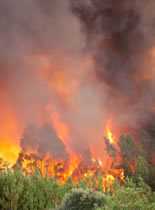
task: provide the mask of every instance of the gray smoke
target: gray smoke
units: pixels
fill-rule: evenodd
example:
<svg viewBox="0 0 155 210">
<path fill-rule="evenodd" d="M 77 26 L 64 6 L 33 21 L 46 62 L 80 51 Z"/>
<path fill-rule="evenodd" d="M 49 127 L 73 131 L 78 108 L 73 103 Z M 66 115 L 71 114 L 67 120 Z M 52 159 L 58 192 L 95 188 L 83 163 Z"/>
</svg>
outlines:
<svg viewBox="0 0 155 210">
<path fill-rule="evenodd" d="M 31 125 L 25 129 L 23 136 L 21 140 L 21 145 L 25 153 L 30 151 L 33 153 L 37 152 L 37 156 L 38 154 L 41 158 L 48 154 L 49 155 L 51 155 L 54 159 L 65 160 L 67 159 L 67 154 L 65 146 L 62 142 L 57 136 L 55 132 L 51 127 L 50 125 L 44 125 L 43 127 L 39 128 L 33 125 Z"/>
<path fill-rule="evenodd" d="M 92 52 L 96 64 L 95 68 L 98 79 L 101 84 L 106 84 L 108 87 L 109 103 L 107 104 L 112 112 L 116 113 L 118 120 L 122 120 L 125 123 L 134 126 L 148 118 L 151 110 L 155 103 L 155 97 L 154 92 L 155 88 L 154 83 L 155 76 L 154 71 L 154 57 L 153 53 L 155 41 L 154 37 L 155 31 L 154 25 L 155 23 L 155 16 L 153 11 L 155 8 L 155 4 L 153 0 L 147 2 L 144 0 L 128 1 L 130 0 L 121 0 L 117 1 L 113 0 L 84 0 L 86 1 L 78 0 L 71 0 L 73 13 L 80 19 L 82 30 L 85 34 L 87 38 L 87 49 Z"/>
<path fill-rule="evenodd" d="M 79 55 L 81 50 L 83 41 L 79 31 L 79 24 L 78 22 L 69 9 L 68 1 L 54 0 L 50 1 L 26 0 L 22 1 L 18 0 L 8 1 L 10 0 L 1 0 L 0 3 L 0 92 L 1 104 L 0 108 L 2 113 L 0 119 L 2 123 L 0 134 L 3 138 L 7 129 L 3 132 L 4 123 L 8 124 L 8 128 L 7 132 L 9 137 L 10 136 L 17 131 L 12 131 L 14 127 L 9 126 L 10 121 L 9 120 L 13 115 L 16 119 L 19 134 L 15 136 L 21 139 L 23 129 L 32 123 L 33 124 L 39 125 L 48 121 L 47 116 L 46 107 L 49 103 L 56 104 L 59 98 L 56 95 L 55 90 L 49 90 L 49 87 L 47 79 L 43 79 L 40 75 L 41 67 L 43 72 L 45 67 L 42 63 L 42 56 L 47 58 L 48 63 L 52 62 L 57 54 L 61 57 L 61 54 L 70 56 Z M 45 137 L 45 141 L 42 136 L 42 141 L 36 142 L 36 145 L 40 144 L 39 148 L 43 150 L 49 152 L 52 139 Z M 52 75 L 55 70 L 51 67 L 50 71 Z M 54 133 L 52 138 L 56 140 Z M 41 136 L 47 132 L 42 132 Z M 31 145 L 29 141 L 27 143 Z"/>
<path fill-rule="evenodd" d="M 37 127 L 42 127 L 46 124 L 50 124 L 53 137 L 47 138 L 49 132 L 42 132 L 40 140 L 36 140 L 40 153 L 49 153 L 49 148 L 54 148 L 60 150 L 65 155 L 65 151 L 60 141 L 57 147 L 51 145 L 50 139 L 54 138 L 57 142 L 61 139 L 56 138 L 56 132 L 53 120 L 53 113 L 59 113 L 61 123 L 68 126 L 67 134 L 70 136 L 67 139 L 71 148 L 84 153 L 89 150 L 89 146 L 98 146 L 102 141 L 103 135 L 103 129 L 107 120 L 111 115 L 118 124 L 136 127 L 138 123 L 145 121 L 149 118 L 150 111 L 155 104 L 154 85 L 155 74 L 154 73 L 154 23 L 155 17 L 154 13 L 155 5 L 153 0 L 147 2 L 143 0 L 132 1 L 122 0 L 117 1 L 109 0 L 41 0 L 0 0 L 0 87 L 1 109 L 2 114 L 0 120 L 7 122 L 8 113 L 13 113 L 16 119 L 20 131 L 18 138 L 21 138 L 24 128 L 31 124 Z M 26 141 L 24 141 L 24 146 L 21 142 L 22 147 L 26 148 Z"/>
<path fill-rule="evenodd" d="M 30 123 L 37 127 L 41 127 L 45 124 L 50 124 L 53 128 L 53 121 L 50 113 L 56 112 L 59 113 L 62 122 L 69 127 L 69 140 L 71 147 L 77 150 L 88 150 L 88 146 L 90 142 L 94 142 L 98 139 L 99 133 L 103 127 L 103 122 L 105 113 L 102 109 L 100 90 L 94 78 L 93 68 L 90 54 L 85 49 L 85 36 L 81 31 L 80 23 L 72 12 L 71 9 L 70 1 L 58 0 L 47 0 L 43 1 L 39 0 L 11 0 L 1 0 L 0 5 L 0 96 L 2 100 L 1 107 L 1 111 L 3 114 L 0 119 L 8 124 L 7 114 L 7 110 L 16 117 L 18 132 L 18 142 L 22 137 L 23 131 Z M 50 139 L 45 137 L 35 142 L 41 153 L 41 148 L 43 153 L 48 152 L 51 147 Z M 34 142 L 25 141 L 20 144 L 24 148 L 29 145 L 33 145 Z M 0 136 L 2 131 L 4 127 L 1 127 Z M 6 132 L 12 132 L 12 128 Z M 93 135 L 89 134 L 92 129 Z"/>
</svg>

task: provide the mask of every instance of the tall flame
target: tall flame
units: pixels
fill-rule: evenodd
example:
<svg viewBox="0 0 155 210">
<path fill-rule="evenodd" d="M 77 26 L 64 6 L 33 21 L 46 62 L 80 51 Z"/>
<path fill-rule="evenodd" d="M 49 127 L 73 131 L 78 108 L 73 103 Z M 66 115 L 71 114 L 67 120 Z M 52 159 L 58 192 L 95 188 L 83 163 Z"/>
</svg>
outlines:
<svg viewBox="0 0 155 210">
<path fill-rule="evenodd" d="M 112 131 L 111 132 L 110 128 L 107 127 L 106 130 L 106 136 L 110 143 L 113 144 L 115 143 L 114 137 Z"/>
<path fill-rule="evenodd" d="M 112 127 L 112 120 L 110 120 L 112 119 L 108 120 L 106 125 L 105 128 L 105 137 L 109 140 L 110 144 L 115 144 L 116 142 L 115 143 L 115 138 L 113 134 Z"/>
</svg>

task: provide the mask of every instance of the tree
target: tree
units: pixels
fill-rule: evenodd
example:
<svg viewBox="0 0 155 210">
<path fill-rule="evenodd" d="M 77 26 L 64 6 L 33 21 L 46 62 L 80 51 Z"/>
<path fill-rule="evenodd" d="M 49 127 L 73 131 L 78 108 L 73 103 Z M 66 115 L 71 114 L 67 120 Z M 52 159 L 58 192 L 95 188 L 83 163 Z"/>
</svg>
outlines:
<svg viewBox="0 0 155 210">
<path fill-rule="evenodd" d="M 135 143 L 134 142 L 133 138 L 129 135 L 124 134 L 124 136 L 123 134 L 120 138 L 119 144 L 121 151 L 121 153 L 123 157 L 123 159 L 129 162 L 133 160 L 135 160 L 135 159 L 137 155 L 137 150 L 136 146 L 137 147 Z"/>
<path fill-rule="evenodd" d="M 139 156 L 136 162 L 137 162 L 136 164 L 136 168 L 135 177 L 138 178 L 140 177 L 141 178 L 146 182 L 148 183 L 149 179 L 150 171 L 150 166 L 146 159 L 142 156 Z"/>
<path fill-rule="evenodd" d="M 125 175 L 127 176 L 131 176 L 133 174 L 135 162 L 138 152 L 138 150 L 136 144 L 135 145 L 134 141 L 130 135 L 123 134 L 120 138 L 119 144 L 121 152 L 121 153 L 123 160 L 123 167 L 125 171 Z"/>
</svg>

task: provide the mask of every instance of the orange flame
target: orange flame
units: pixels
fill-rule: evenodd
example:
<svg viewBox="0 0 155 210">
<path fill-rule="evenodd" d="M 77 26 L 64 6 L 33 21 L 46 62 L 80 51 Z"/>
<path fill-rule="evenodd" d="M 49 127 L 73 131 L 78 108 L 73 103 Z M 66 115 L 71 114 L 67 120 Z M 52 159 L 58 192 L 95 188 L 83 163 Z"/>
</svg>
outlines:
<svg viewBox="0 0 155 210">
<path fill-rule="evenodd" d="M 111 132 L 110 128 L 107 127 L 106 130 L 106 136 L 110 143 L 113 144 L 115 143 L 114 137 L 112 131 Z"/>
<path fill-rule="evenodd" d="M 108 120 L 108 121 L 105 127 L 105 135 L 108 140 L 109 140 L 110 144 L 115 144 L 116 143 L 115 138 L 112 131 L 112 120 Z"/>
</svg>

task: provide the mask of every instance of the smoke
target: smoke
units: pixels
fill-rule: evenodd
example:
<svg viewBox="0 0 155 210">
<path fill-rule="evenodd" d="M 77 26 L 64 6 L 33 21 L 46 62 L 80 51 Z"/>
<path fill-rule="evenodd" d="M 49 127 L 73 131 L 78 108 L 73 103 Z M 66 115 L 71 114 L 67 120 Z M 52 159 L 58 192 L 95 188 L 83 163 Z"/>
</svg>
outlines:
<svg viewBox="0 0 155 210">
<path fill-rule="evenodd" d="M 40 73 L 42 67 L 43 72 L 46 68 L 46 63 L 42 63 L 47 54 L 47 62 L 52 64 L 52 57 L 54 61 L 55 54 L 66 55 L 78 55 L 81 50 L 83 41 L 78 28 L 78 23 L 69 10 L 67 1 L 42 1 L 28 0 L 21 1 L 17 0 L 9 1 L 2 0 L 0 3 L 0 80 L 0 92 L 1 104 L 0 108 L 2 113 L 0 118 L 2 123 L 0 134 L 1 138 L 1 144 L 4 140 L 6 135 L 10 136 L 8 141 L 18 142 L 21 137 L 24 127 L 27 127 L 30 123 L 39 125 L 46 115 L 46 106 L 52 101 L 56 101 L 55 90 L 50 90 L 47 79 L 42 79 Z M 8 124 L 10 121 L 18 125 L 14 126 Z M 56 71 L 50 67 L 51 74 Z M 14 133 L 14 127 L 18 128 Z M 47 141 L 45 143 L 47 148 L 48 146 Z M 6 126 L 6 130 L 2 128 Z M 14 135 L 17 131 L 18 135 Z M 14 139 L 18 137 L 18 141 Z"/>
<path fill-rule="evenodd" d="M 61 141 L 57 136 L 54 130 L 53 131 L 50 125 L 44 125 L 43 127 L 39 128 L 36 127 L 32 125 L 26 128 L 24 132 L 23 137 L 21 141 L 21 145 L 25 153 L 30 151 L 35 153 L 35 152 L 42 158 L 46 156 L 46 155 L 50 155 L 55 159 L 59 160 L 63 160 L 67 159 L 67 153 L 64 145 Z"/>
<path fill-rule="evenodd" d="M 141 123 L 149 118 L 150 112 L 155 103 L 154 90 L 155 90 L 154 81 L 155 77 L 154 70 L 154 46 L 155 42 L 154 35 L 155 32 L 154 25 L 155 16 L 153 12 L 155 5 L 154 1 L 149 1 L 149 5 L 144 1 L 139 0 L 135 1 L 121 0 L 117 1 L 111 0 L 94 0 L 76 1 L 72 0 L 72 8 L 73 12 L 79 19 L 81 23 L 81 28 L 87 39 L 87 48 L 92 54 L 96 63 L 95 68 L 96 74 L 99 82 L 105 86 L 105 84 L 108 86 L 108 101 L 107 105 L 109 108 L 109 112 L 115 112 L 118 122 L 135 127 L 140 123 Z M 103 88 L 103 94 L 105 94 L 105 87 Z"/>
<path fill-rule="evenodd" d="M 132 1 L 122 0 L 117 1 L 111 0 L 44 0 L 46 1 L 38 0 L 0 0 L 0 93 L 1 103 L 0 107 L 2 114 L 0 120 L 4 123 L 1 127 L 0 136 L 1 141 L 4 141 L 7 132 L 7 141 L 12 142 L 17 142 L 24 149 L 29 147 L 34 148 L 35 143 L 40 154 L 51 153 L 57 156 L 60 151 L 61 156 L 66 156 L 65 146 L 67 151 L 74 150 L 84 155 L 90 150 L 90 146 L 98 149 L 98 154 L 102 156 L 102 141 L 105 125 L 110 118 L 121 127 L 135 127 L 148 119 L 154 107 L 155 102 L 154 89 L 155 89 L 154 82 L 155 77 L 154 70 L 154 13 L 155 3 L 151 0 L 147 3 L 143 0 Z M 31 124 L 37 128 L 42 128 L 42 131 L 37 131 L 37 135 L 42 137 L 33 139 L 29 138 L 23 140 L 23 130 Z M 45 125 L 50 125 L 50 129 L 43 129 Z"/>
<path fill-rule="evenodd" d="M 70 1 L 56 0 L 23 0 L 25 1 L 15 0 L 11 1 L 7 0 L 0 0 L 0 7 L 0 85 L 1 111 L 3 114 L 0 119 L 5 125 L 5 129 L 1 126 L 0 136 L 1 138 L 1 144 L 6 138 L 4 137 L 8 134 L 7 142 L 14 144 L 16 142 L 24 149 L 29 147 L 34 148 L 34 143 L 41 154 L 49 153 L 55 150 L 60 150 L 60 155 L 65 149 L 53 146 L 57 142 L 61 140 L 74 150 L 86 152 L 88 149 L 90 142 L 95 142 L 97 138 L 99 139 L 105 113 L 102 108 L 103 104 L 103 100 L 101 100 L 100 87 L 97 83 L 93 68 L 92 55 L 85 50 L 86 39 L 85 35 L 81 31 L 81 26 L 79 21 L 71 10 Z M 49 131 L 40 133 L 41 137 L 38 139 L 28 138 L 23 140 L 25 133 L 23 133 L 25 128 L 29 127 L 30 123 L 35 127 L 42 127 L 47 124 L 51 126 L 51 138 L 47 138 Z M 57 112 L 58 118 L 54 117 Z M 8 122 L 12 122 L 10 127 Z"/>
</svg>

